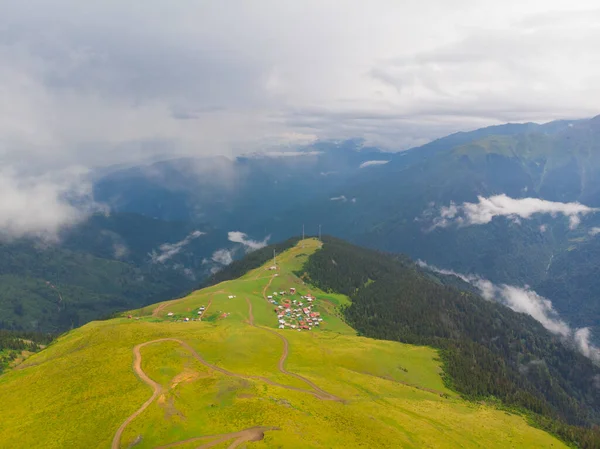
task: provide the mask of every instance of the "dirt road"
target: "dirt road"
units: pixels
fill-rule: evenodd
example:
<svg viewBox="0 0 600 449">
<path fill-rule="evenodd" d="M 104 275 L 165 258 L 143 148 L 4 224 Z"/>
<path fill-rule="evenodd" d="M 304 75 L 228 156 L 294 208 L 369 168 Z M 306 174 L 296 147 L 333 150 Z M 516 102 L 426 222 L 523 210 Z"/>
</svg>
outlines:
<svg viewBox="0 0 600 449">
<path fill-rule="evenodd" d="M 270 286 L 276 276 L 274 275 L 272 276 L 271 276 L 269 281 L 264 288 L 262 294 L 265 301 L 269 303 L 269 301 L 267 297 L 267 290 Z"/>
<path fill-rule="evenodd" d="M 206 313 L 212 304 L 212 298 L 211 298 L 208 303 L 204 310 L 203 310 L 201 315 L 198 316 L 201 318 L 203 318 L 206 314 Z"/>
<path fill-rule="evenodd" d="M 161 385 L 155 382 L 147 376 L 141 367 L 141 363 L 142 359 L 140 350 L 143 347 L 156 342 L 157 340 L 139 344 L 133 348 L 134 359 L 133 366 L 134 371 L 141 379 L 144 382 L 153 389 L 153 394 L 139 409 L 126 419 L 116 432 L 112 442 L 112 449 L 119 449 L 121 436 L 126 427 L 138 416 L 161 394 L 162 390 Z"/>
<path fill-rule="evenodd" d="M 156 449 L 167 449 L 185 444 L 214 439 L 198 447 L 197 449 L 207 449 L 215 446 L 235 438 L 235 441 L 228 448 L 234 448 L 246 442 L 261 441 L 264 437 L 264 433 L 268 431 L 281 430 L 279 427 L 269 427 L 259 426 L 242 430 L 242 431 L 224 434 L 206 436 L 193 438 L 162 446 L 157 447 Z"/>
<path fill-rule="evenodd" d="M 163 391 L 161 385 L 155 382 L 147 376 L 141 367 L 142 358 L 140 350 L 144 347 L 151 344 L 169 341 L 175 342 L 179 344 L 189 351 L 194 358 L 207 367 L 211 369 L 227 376 L 245 379 L 259 380 L 274 386 L 304 393 L 312 395 L 323 400 L 328 400 L 341 401 L 341 399 L 327 393 L 315 386 L 309 381 L 301 376 L 285 371 L 281 371 L 287 374 L 297 377 L 313 387 L 315 391 L 307 390 L 292 386 L 281 384 L 265 377 L 260 376 L 237 374 L 215 365 L 204 360 L 200 354 L 186 342 L 175 338 L 163 338 L 143 343 L 138 345 L 133 348 L 134 359 L 133 368 L 135 372 L 141 380 L 153 389 L 153 394 L 141 407 L 124 421 L 115 434 L 112 443 L 111 449 L 119 449 L 121 437 L 126 427 L 147 408 Z M 237 436 L 239 441 L 234 447 L 246 441 L 253 441 L 245 439 L 247 434 Z M 284 363 L 287 356 L 287 344 L 284 350 L 284 355 L 280 361 L 280 366 Z M 201 446 L 204 447 L 212 447 L 210 446 Z"/>
<path fill-rule="evenodd" d="M 289 352 L 289 342 L 284 336 L 274 330 L 260 326 L 254 325 L 254 319 L 252 305 L 251 301 L 246 296 L 246 301 L 249 308 L 249 318 L 248 323 L 254 327 L 268 332 L 277 336 L 283 343 L 283 351 L 278 364 L 278 368 L 281 373 L 291 376 L 302 381 L 311 387 L 315 392 L 317 397 L 324 400 L 330 400 L 343 402 L 344 400 L 323 390 L 308 379 L 298 374 L 289 371 L 285 369 L 285 365 Z"/>
<path fill-rule="evenodd" d="M 152 316 L 157 317 L 165 308 L 174 304 L 184 299 L 186 299 L 186 297 L 182 297 L 184 298 L 180 298 L 168 301 L 160 304 L 153 310 L 152 315 Z M 212 297 L 216 294 L 223 293 L 226 291 L 222 290 L 220 290 L 211 294 L 211 300 L 209 301 L 209 305 L 212 301 Z"/>
</svg>

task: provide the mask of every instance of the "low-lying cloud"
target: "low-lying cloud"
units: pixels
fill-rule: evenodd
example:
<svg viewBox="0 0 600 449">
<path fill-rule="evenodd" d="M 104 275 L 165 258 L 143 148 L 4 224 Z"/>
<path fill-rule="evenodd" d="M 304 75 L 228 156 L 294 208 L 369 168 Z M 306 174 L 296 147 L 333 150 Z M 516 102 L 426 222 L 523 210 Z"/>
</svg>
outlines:
<svg viewBox="0 0 600 449">
<path fill-rule="evenodd" d="M 250 252 L 267 246 L 270 236 L 265 237 L 265 239 L 261 241 L 253 240 L 248 238 L 247 234 L 239 231 L 232 231 L 228 233 L 228 240 L 235 243 L 240 243 L 245 247 L 247 252 Z"/>
<path fill-rule="evenodd" d="M 366 167 L 380 165 L 384 165 L 390 162 L 391 161 L 385 160 L 370 160 L 372 161 L 367 161 L 360 164 L 359 168 L 361 169 Z"/>
<path fill-rule="evenodd" d="M 418 265 L 422 267 L 441 274 L 455 276 L 477 288 L 483 298 L 500 303 L 517 312 L 527 314 L 539 322 L 549 331 L 562 337 L 575 345 L 582 354 L 595 361 L 600 361 L 600 349 L 590 344 L 590 328 L 583 328 L 573 329 L 562 319 L 554 308 L 551 301 L 528 288 L 524 288 L 503 284 L 497 285 L 488 280 L 476 275 L 469 274 L 467 275 L 429 265 L 419 260 Z"/>
<path fill-rule="evenodd" d="M 353 197 L 355 198 L 348 199 L 345 195 L 341 195 L 341 196 L 336 197 L 332 197 L 331 196 L 330 201 L 338 201 L 344 203 L 348 202 L 349 200 L 351 203 L 355 203 L 357 202 L 357 198 Z"/>
<path fill-rule="evenodd" d="M 233 262 L 233 253 L 231 250 L 223 248 L 223 249 L 216 250 L 213 254 L 211 258 L 212 261 L 220 265 L 226 266 Z"/>
<path fill-rule="evenodd" d="M 600 227 L 592 227 L 588 232 L 590 236 L 594 236 L 600 233 Z"/>
<path fill-rule="evenodd" d="M 434 220 L 431 229 L 448 227 L 453 224 L 460 226 L 480 225 L 490 223 L 494 217 L 503 216 L 511 219 L 517 222 L 521 219 L 528 219 L 537 214 L 548 214 L 554 217 L 559 214 L 569 217 L 569 229 L 574 229 L 581 223 L 581 217 L 599 210 L 576 202 L 565 203 L 549 201 L 537 198 L 524 198 L 516 199 L 503 194 L 486 198 L 478 195 L 478 203 L 465 202 L 461 206 L 451 202 L 449 206 L 445 206 L 440 209 L 439 214 Z"/>
<path fill-rule="evenodd" d="M 46 176 L 30 176 L 19 174 L 12 170 L 0 171 L 0 238 L 40 237 L 46 239 L 55 239 L 59 231 L 65 227 L 78 223 L 94 212 L 105 211 L 104 207 L 94 202 L 90 184 L 84 181 L 82 171 L 65 171 L 53 178 Z"/>
<path fill-rule="evenodd" d="M 165 263 L 176 255 L 181 252 L 182 249 L 194 240 L 199 237 L 206 234 L 204 232 L 197 230 L 189 234 L 187 237 L 180 241 L 175 243 L 165 243 L 159 246 L 159 252 L 153 251 L 150 255 L 153 263 Z"/>
<path fill-rule="evenodd" d="M 347 200 L 346 196 L 344 195 L 340 195 L 342 196 L 335 197 L 331 197 L 330 200 L 331 201 L 337 201 L 346 202 Z"/>
<path fill-rule="evenodd" d="M 113 254 L 116 259 L 120 259 L 124 258 L 129 254 L 129 250 L 127 246 L 121 243 L 113 243 Z"/>
</svg>

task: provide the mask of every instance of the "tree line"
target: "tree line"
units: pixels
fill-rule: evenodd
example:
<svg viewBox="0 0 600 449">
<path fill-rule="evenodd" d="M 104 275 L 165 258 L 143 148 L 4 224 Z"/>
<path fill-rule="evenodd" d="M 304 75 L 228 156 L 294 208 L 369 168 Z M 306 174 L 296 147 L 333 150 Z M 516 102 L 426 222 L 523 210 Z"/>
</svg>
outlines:
<svg viewBox="0 0 600 449">
<path fill-rule="evenodd" d="M 324 247 L 310 257 L 303 270 L 313 284 L 325 291 L 343 293 L 353 301 L 344 311 L 345 319 L 361 334 L 370 337 L 431 346 L 439 350 L 446 384 L 469 400 L 487 400 L 526 413 L 535 425 L 553 433 L 570 443 L 586 448 L 600 448 L 600 433 L 595 426 L 600 423 L 600 368 L 544 329 L 542 325 L 527 315 L 517 313 L 499 304 L 484 300 L 470 288 L 461 289 L 461 282 L 423 270 L 405 257 L 363 249 L 330 237 L 324 237 Z"/>
<path fill-rule="evenodd" d="M 28 332 L 5 330 L 0 329 L 0 375 L 4 369 L 24 351 L 35 352 L 39 351 L 42 347 L 48 344 L 53 340 L 54 336 L 51 334 L 35 332 Z"/>
</svg>

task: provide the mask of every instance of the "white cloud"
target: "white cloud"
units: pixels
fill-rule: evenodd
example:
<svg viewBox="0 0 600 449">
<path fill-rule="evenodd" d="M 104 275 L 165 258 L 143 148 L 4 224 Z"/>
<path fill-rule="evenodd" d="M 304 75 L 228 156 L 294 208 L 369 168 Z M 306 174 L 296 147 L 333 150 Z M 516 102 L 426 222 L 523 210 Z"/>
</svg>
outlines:
<svg viewBox="0 0 600 449">
<path fill-rule="evenodd" d="M 590 342 L 590 329 L 586 327 L 578 329 L 574 334 L 574 338 L 578 348 L 580 348 L 583 355 L 597 361 L 600 360 L 600 351 L 597 347 L 593 346 Z"/>
<path fill-rule="evenodd" d="M 99 2 L 86 6 L 75 0 L 11 2 L 0 0 L 4 14 L 0 18 L 0 144 L 1 152 L 20 162 L 35 155 L 47 164 L 110 163 L 163 151 L 193 153 L 230 153 L 273 141 L 298 143 L 317 138 L 364 137 L 367 141 L 382 142 L 394 148 L 405 148 L 457 130 L 508 121 L 550 120 L 559 114 L 574 118 L 596 114 L 599 92 L 600 58 L 593 45 L 600 40 L 596 0 L 547 0 L 488 2 L 430 0 L 418 3 L 349 0 L 343 3 L 308 0 L 295 4 L 273 0 L 260 0 L 251 3 L 233 0 L 225 10 L 218 3 L 181 0 L 174 4 L 163 1 Z"/>
<path fill-rule="evenodd" d="M 545 233 L 547 230 L 547 225 L 543 224 L 544 225 L 540 225 L 539 229 L 541 233 Z"/>
<path fill-rule="evenodd" d="M 558 315 L 552 305 L 551 301 L 539 295 L 535 292 L 531 290 L 507 285 L 496 286 L 496 295 L 501 298 L 502 302 L 515 311 L 528 314 L 538 321 L 546 328 L 553 333 L 565 336 L 569 335 L 571 331 L 569 327 Z"/>
<path fill-rule="evenodd" d="M 126 245 L 119 243 L 113 243 L 113 254 L 116 259 L 121 259 L 125 257 L 129 254 L 129 250 Z"/>
<path fill-rule="evenodd" d="M 37 237 L 48 239 L 54 239 L 59 231 L 66 226 L 72 225 L 83 220 L 91 213 L 105 210 L 105 208 L 93 201 L 90 184 L 82 180 L 83 173 L 78 171 L 64 171 L 53 177 L 40 175 L 23 175 L 11 170 L 2 170 L 0 174 L 0 238 Z"/>
<path fill-rule="evenodd" d="M 391 161 L 379 160 L 370 160 L 372 161 L 367 161 L 360 164 L 359 168 L 361 169 L 366 167 L 380 165 L 384 165 L 390 162 Z"/>
<path fill-rule="evenodd" d="M 223 265 L 228 265 L 233 262 L 233 254 L 231 250 L 225 249 L 220 249 L 216 251 L 212 255 L 211 259 L 218 264 Z"/>
<path fill-rule="evenodd" d="M 527 314 L 539 322 L 549 331 L 563 337 L 574 344 L 582 354 L 596 361 L 600 361 L 600 350 L 589 342 L 590 332 L 588 328 L 573 329 L 562 319 L 554 308 L 551 301 L 527 287 L 523 288 L 504 284 L 497 285 L 488 280 L 472 274 L 467 275 L 429 265 L 419 259 L 418 265 L 441 274 L 455 276 L 477 288 L 483 298 L 501 303 L 517 312 Z"/>
<path fill-rule="evenodd" d="M 333 201 L 337 201 L 346 202 L 347 200 L 346 196 L 344 195 L 340 195 L 342 196 L 335 197 L 331 197 L 330 200 Z"/>
<path fill-rule="evenodd" d="M 205 234 L 204 232 L 197 230 L 191 233 L 182 240 L 178 242 L 174 243 L 165 243 L 159 246 L 159 252 L 153 251 L 150 255 L 153 263 L 164 263 L 166 262 L 176 255 L 181 252 L 181 250 L 195 239 Z"/>
<path fill-rule="evenodd" d="M 228 240 L 232 242 L 239 243 L 245 246 L 247 251 L 253 251 L 267 246 L 270 236 L 265 237 L 265 239 L 261 241 L 252 240 L 248 238 L 247 234 L 237 231 L 232 231 L 228 233 Z"/>
<path fill-rule="evenodd" d="M 579 225 L 582 216 L 596 212 L 600 209 L 589 207 L 577 202 L 565 203 L 549 201 L 536 198 L 527 198 L 515 199 L 503 194 L 486 198 L 478 195 L 478 203 L 472 203 L 466 202 L 459 206 L 453 203 L 440 209 L 439 216 L 434 219 L 432 229 L 439 227 L 446 227 L 452 224 L 457 224 L 461 226 L 478 225 L 490 223 L 494 217 L 502 216 L 507 217 L 519 223 L 518 219 L 529 219 L 536 214 L 548 214 L 554 216 L 561 214 L 569 218 L 569 225 L 572 230 Z"/>
<path fill-rule="evenodd" d="M 594 236 L 600 233 L 600 227 L 592 227 L 589 231 L 589 235 Z"/>
</svg>

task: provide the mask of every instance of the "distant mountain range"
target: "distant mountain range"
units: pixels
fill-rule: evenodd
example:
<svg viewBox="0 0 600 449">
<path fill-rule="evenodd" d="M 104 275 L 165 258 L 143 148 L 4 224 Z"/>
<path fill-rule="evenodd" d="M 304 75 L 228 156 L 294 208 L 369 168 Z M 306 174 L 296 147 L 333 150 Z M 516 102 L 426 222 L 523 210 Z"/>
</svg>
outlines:
<svg viewBox="0 0 600 449">
<path fill-rule="evenodd" d="M 294 151 L 250 154 L 233 160 L 222 157 L 177 159 L 133 167 L 105 169 L 94 176 L 94 199 L 110 206 L 111 216 L 95 216 L 64 234 L 60 245 L 46 250 L 29 241 L 4 245 L 18 258 L 30 254 L 41 267 L 32 275 L 24 263 L 13 264 L 9 275 L 68 285 L 72 281 L 49 263 L 45 271 L 43 250 L 64 253 L 92 276 L 100 262 L 104 268 L 119 267 L 152 277 L 162 288 L 149 288 L 153 294 L 130 290 L 107 291 L 102 313 L 127 308 L 165 296 L 182 294 L 223 265 L 268 242 L 276 242 L 301 233 L 303 224 L 307 234 L 317 234 L 320 224 L 324 232 L 369 247 L 407 254 L 434 266 L 533 291 L 548 298 L 563 319 L 575 328 L 588 327 L 600 336 L 600 291 L 596 261 L 600 259 L 600 217 L 593 208 L 600 207 L 600 117 L 591 119 L 534 124 L 509 124 L 454 134 L 401 153 L 389 153 L 364 145 L 363 141 L 319 142 Z M 0 297 L 0 306 L 5 312 L 2 325 L 30 329 L 40 325 L 41 318 L 30 319 L 36 306 L 17 307 L 20 296 L 53 304 L 53 291 L 25 289 L 20 281 L 10 281 L 12 294 Z M 78 324 L 101 314 L 93 306 L 78 307 L 86 293 L 69 294 Z M 180 243 L 173 255 L 160 258 L 161 250 Z M 76 282 L 87 292 L 94 283 L 82 278 Z M 72 316 L 56 325 L 61 329 L 75 320 Z M 51 324 L 56 321 L 50 307 L 45 315 Z M 102 278 L 104 286 L 115 285 L 111 276 Z M 573 210 L 575 201 L 587 207 Z M 194 238 L 196 230 L 205 233 Z"/>
</svg>

